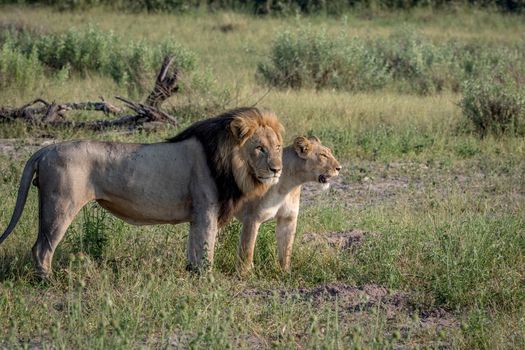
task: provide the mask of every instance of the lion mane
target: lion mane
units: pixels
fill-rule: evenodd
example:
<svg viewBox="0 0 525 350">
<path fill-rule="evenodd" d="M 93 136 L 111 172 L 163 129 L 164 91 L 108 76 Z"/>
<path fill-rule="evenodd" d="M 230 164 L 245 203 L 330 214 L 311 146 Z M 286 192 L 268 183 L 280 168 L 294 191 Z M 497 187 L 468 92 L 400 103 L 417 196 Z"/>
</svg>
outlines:
<svg viewBox="0 0 525 350">
<path fill-rule="evenodd" d="M 228 111 L 215 117 L 197 122 L 174 137 L 167 140 L 167 142 L 176 142 L 196 138 L 201 144 L 204 150 L 208 166 L 215 181 L 219 197 L 219 226 L 226 224 L 233 215 L 243 195 L 253 196 L 263 194 L 269 186 L 258 181 L 239 150 L 245 140 L 251 136 L 258 127 L 268 127 L 273 129 L 282 143 L 281 134 L 283 128 L 273 112 L 263 111 L 253 107 L 245 107 Z M 236 135 L 234 130 L 239 130 Z"/>
</svg>

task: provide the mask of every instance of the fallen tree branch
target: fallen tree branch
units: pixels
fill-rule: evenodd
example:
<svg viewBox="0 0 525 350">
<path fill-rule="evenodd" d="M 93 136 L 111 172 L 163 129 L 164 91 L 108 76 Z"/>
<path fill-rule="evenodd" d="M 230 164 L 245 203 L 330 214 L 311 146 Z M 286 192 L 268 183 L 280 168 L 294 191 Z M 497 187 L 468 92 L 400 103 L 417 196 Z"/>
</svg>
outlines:
<svg viewBox="0 0 525 350">
<path fill-rule="evenodd" d="M 44 114 L 46 115 L 40 119 L 45 119 L 48 121 L 53 118 L 53 114 L 63 115 L 66 112 L 72 110 L 101 111 L 107 114 L 117 115 L 122 113 L 123 109 L 113 105 L 104 101 L 90 102 L 75 102 L 59 104 L 51 103 L 39 98 L 18 108 L 0 107 L 0 120 L 5 119 L 24 119 L 29 122 L 39 120 L 34 115 Z M 36 107 L 34 106 L 39 103 L 43 105 L 43 106 Z"/>
<path fill-rule="evenodd" d="M 97 131 L 109 128 L 118 127 L 127 127 L 134 128 L 139 125 L 143 125 L 146 123 L 140 120 L 140 116 L 136 115 L 127 115 L 116 119 L 110 120 L 81 121 L 72 121 L 68 120 L 54 121 L 47 124 L 48 125 L 54 127 L 70 128 L 73 129 L 77 128 L 93 130 Z"/>
<path fill-rule="evenodd" d="M 153 106 L 149 106 L 145 104 L 135 102 L 124 98 L 117 95 L 115 98 L 125 103 L 126 106 L 131 109 L 137 113 L 137 115 L 142 116 L 150 121 L 155 122 L 159 121 L 162 122 L 167 122 L 173 125 L 177 125 L 177 120 L 173 117 L 166 113 L 161 111 Z"/>
<path fill-rule="evenodd" d="M 58 127 L 81 128 L 96 130 L 115 127 L 126 127 L 133 128 L 147 124 L 156 125 L 166 124 L 177 125 L 177 119 L 159 109 L 163 102 L 170 97 L 178 90 L 178 70 L 170 68 L 174 60 L 172 56 L 166 56 L 156 79 L 154 88 L 143 104 L 118 96 L 114 97 L 123 102 L 125 107 L 132 110 L 134 114 L 130 115 L 124 114 L 124 109 L 107 102 L 101 97 L 101 101 L 74 102 L 62 103 L 49 102 L 41 98 L 37 99 L 18 108 L 0 107 L 0 122 L 10 122 L 16 120 L 22 120 L 29 124 Z M 77 121 L 67 120 L 66 113 L 75 110 L 102 112 L 106 115 L 113 115 L 118 118 L 89 121 Z"/>
<path fill-rule="evenodd" d="M 173 68 L 170 72 L 170 68 L 174 61 L 174 56 L 166 56 L 163 62 L 160 70 L 157 76 L 154 87 L 152 91 L 147 98 L 145 102 L 146 105 L 159 109 L 163 102 L 179 90 L 178 81 L 178 77 L 179 73 L 177 69 Z"/>
</svg>

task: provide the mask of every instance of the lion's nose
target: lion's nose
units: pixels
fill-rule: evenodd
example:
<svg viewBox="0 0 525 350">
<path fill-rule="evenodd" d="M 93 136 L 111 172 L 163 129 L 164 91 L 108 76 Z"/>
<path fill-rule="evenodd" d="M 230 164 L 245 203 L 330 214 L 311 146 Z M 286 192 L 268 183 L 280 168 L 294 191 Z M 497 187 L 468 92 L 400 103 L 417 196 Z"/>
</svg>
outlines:
<svg viewBox="0 0 525 350">
<path fill-rule="evenodd" d="M 341 170 L 341 166 L 340 165 L 335 168 L 338 172 L 339 171 Z"/>
<path fill-rule="evenodd" d="M 281 168 L 277 167 L 270 167 L 270 170 L 275 174 L 279 173 L 281 170 Z"/>
</svg>

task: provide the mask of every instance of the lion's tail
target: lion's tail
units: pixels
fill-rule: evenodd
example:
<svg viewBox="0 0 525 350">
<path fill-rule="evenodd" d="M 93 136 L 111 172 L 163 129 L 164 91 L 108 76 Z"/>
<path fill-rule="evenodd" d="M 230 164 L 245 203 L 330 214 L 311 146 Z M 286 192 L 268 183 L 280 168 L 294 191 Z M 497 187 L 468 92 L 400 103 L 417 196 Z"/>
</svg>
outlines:
<svg viewBox="0 0 525 350">
<path fill-rule="evenodd" d="M 31 183 L 33 176 L 37 170 L 38 166 L 38 162 L 40 158 L 44 152 L 45 148 L 43 148 L 35 153 L 27 162 L 24 168 L 20 183 L 18 194 L 14 211 L 12 215 L 11 219 L 7 228 L 0 238 L 0 244 L 9 236 L 15 227 L 19 220 L 24 208 Z"/>
</svg>

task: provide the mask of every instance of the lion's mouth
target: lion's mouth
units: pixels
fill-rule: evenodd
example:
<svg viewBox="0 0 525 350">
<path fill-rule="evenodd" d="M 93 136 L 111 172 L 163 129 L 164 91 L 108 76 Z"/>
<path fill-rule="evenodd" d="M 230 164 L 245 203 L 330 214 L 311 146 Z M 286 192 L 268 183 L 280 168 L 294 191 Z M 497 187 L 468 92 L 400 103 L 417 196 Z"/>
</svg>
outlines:
<svg viewBox="0 0 525 350">
<path fill-rule="evenodd" d="M 265 177 L 259 176 L 257 177 L 260 182 L 264 184 L 275 184 L 278 182 L 279 178 L 279 176 L 269 176 Z"/>
<path fill-rule="evenodd" d="M 322 174 L 320 175 L 319 175 L 318 179 L 319 183 L 325 184 L 329 182 L 331 178 L 331 176 L 329 175 Z"/>
</svg>

